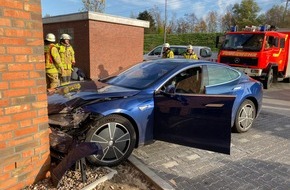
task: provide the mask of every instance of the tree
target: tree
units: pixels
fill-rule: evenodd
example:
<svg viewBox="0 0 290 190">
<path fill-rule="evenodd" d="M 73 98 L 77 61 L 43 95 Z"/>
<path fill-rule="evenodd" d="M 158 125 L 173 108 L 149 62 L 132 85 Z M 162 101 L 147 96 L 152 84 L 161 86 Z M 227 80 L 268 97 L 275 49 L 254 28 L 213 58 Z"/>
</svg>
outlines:
<svg viewBox="0 0 290 190">
<path fill-rule="evenodd" d="M 162 20 L 161 16 L 161 12 L 162 12 L 156 5 L 151 9 L 149 11 L 156 23 L 157 32 L 160 34 L 162 34 L 164 31 L 164 20 Z"/>
<path fill-rule="evenodd" d="M 187 32 L 192 33 L 195 31 L 195 25 L 197 24 L 198 20 L 198 19 L 194 13 L 190 13 L 192 14 L 185 14 L 185 19 L 187 22 L 189 26 L 189 31 Z"/>
<path fill-rule="evenodd" d="M 242 0 L 240 5 L 236 3 L 233 7 L 233 12 L 234 24 L 238 25 L 239 28 L 242 28 L 248 25 L 259 25 L 257 18 L 258 14 L 259 11 L 261 10 L 257 3 L 253 0 Z"/>
<path fill-rule="evenodd" d="M 88 11 L 99 12 L 103 13 L 105 9 L 105 6 L 106 0 L 82 0 L 84 6 L 82 10 L 84 11 Z"/>
<path fill-rule="evenodd" d="M 181 34 L 187 33 L 189 30 L 189 25 L 187 21 L 183 18 L 179 18 L 177 21 L 177 24 L 176 33 Z"/>
<path fill-rule="evenodd" d="M 207 16 L 206 18 L 207 28 L 207 32 L 217 32 L 217 25 L 218 15 L 216 11 L 210 11 Z"/>
<path fill-rule="evenodd" d="M 146 10 L 140 13 L 139 14 L 137 18 L 138 19 L 148 21 L 150 22 L 149 28 L 145 28 L 144 32 L 146 33 L 144 34 L 155 33 L 156 33 L 156 27 L 155 22 L 151 14 Z"/>
<path fill-rule="evenodd" d="M 196 32 L 205 33 L 207 31 L 207 27 L 206 22 L 202 19 L 201 18 L 195 26 L 194 31 Z"/>
<path fill-rule="evenodd" d="M 284 27 L 283 24 L 283 20 L 285 7 L 281 5 L 282 6 L 275 5 L 264 14 L 260 15 L 260 17 L 264 18 L 264 23 L 262 24 L 267 24 L 274 25 L 280 27 Z M 261 18 L 260 20 L 262 20 Z"/>
<path fill-rule="evenodd" d="M 232 12 L 228 10 L 222 18 L 221 16 L 220 27 L 222 32 L 229 31 L 232 25 L 233 26 L 235 25 L 235 23 L 234 19 L 233 14 Z"/>
</svg>

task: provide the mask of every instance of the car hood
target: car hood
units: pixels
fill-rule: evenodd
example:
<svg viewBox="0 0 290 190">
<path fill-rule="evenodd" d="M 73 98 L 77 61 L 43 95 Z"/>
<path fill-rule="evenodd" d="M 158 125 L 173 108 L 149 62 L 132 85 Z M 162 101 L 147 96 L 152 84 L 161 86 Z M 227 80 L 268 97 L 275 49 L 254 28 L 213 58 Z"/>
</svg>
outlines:
<svg viewBox="0 0 290 190">
<path fill-rule="evenodd" d="M 87 81 L 81 82 L 73 83 L 69 85 L 63 86 L 57 89 L 55 92 L 48 94 L 48 114 L 65 113 L 79 106 L 98 102 L 103 101 L 108 101 L 113 99 L 126 98 L 130 96 L 133 96 L 140 92 L 140 90 L 131 89 L 112 85 L 108 85 L 103 83 L 97 83 L 93 81 Z"/>
</svg>

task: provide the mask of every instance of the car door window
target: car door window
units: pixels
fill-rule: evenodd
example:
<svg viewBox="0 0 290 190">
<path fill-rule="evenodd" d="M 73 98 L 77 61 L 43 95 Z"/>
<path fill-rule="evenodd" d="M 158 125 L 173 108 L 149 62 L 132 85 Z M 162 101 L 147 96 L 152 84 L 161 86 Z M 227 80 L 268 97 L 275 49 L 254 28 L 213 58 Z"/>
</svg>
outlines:
<svg viewBox="0 0 290 190">
<path fill-rule="evenodd" d="M 194 94 L 198 94 L 203 92 L 202 83 L 202 68 L 200 67 L 196 67 L 185 70 L 179 73 L 166 83 L 164 88 L 166 93 L 179 93 Z"/>
<path fill-rule="evenodd" d="M 161 53 L 162 47 L 158 47 L 152 51 L 149 55 L 160 55 Z"/>
<path fill-rule="evenodd" d="M 216 65 L 210 65 L 207 67 L 208 73 L 208 85 L 217 85 L 229 82 L 234 80 L 241 76 L 239 72 L 229 68 L 223 67 Z"/>
</svg>

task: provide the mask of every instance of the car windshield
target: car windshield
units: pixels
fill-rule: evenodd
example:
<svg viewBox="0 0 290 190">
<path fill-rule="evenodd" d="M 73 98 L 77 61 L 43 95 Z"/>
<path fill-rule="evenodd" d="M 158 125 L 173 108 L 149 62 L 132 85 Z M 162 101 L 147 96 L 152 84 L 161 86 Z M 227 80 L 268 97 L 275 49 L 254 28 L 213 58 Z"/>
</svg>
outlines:
<svg viewBox="0 0 290 190">
<path fill-rule="evenodd" d="M 261 50 L 264 37 L 264 34 L 227 34 L 225 38 L 225 40 L 222 47 L 223 50 L 236 50 L 255 51 L 259 51 Z"/>
<path fill-rule="evenodd" d="M 170 71 L 175 68 L 178 64 L 173 63 L 167 64 L 169 63 L 148 62 L 143 62 L 132 67 L 118 75 L 106 81 L 106 83 L 113 85 L 131 88 L 136 89 L 143 89 L 149 86 L 158 80 Z"/>
</svg>

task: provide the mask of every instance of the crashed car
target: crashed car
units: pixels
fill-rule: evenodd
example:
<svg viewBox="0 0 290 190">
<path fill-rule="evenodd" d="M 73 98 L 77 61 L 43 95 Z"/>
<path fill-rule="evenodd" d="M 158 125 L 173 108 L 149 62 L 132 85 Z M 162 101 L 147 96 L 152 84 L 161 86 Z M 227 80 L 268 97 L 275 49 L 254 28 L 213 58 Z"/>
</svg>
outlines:
<svg viewBox="0 0 290 190">
<path fill-rule="evenodd" d="M 58 88 L 55 92 L 48 94 L 48 103 L 49 125 L 54 132 L 69 139 L 76 138 L 80 141 L 98 143 L 102 148 L 103 154 L 87 156 L 88 161 L 95 165 L 106 166 L 116 166 L 129 157 L 134 148 L 159 140 L 222 153 L 230 154 L 231 131 L 244 132 L 248 131 L 252 126 L 261 109 L 263 90 L 262 84 L 239 71 L 226 65 L 197 60 L 173 59 L 164 59 L 144 62 L 135 65 L 123 72 L 98 81 L 80 81 Z M 66 146 L 59 146 L 58 149 L 62 149 Z"/>
</svg>

